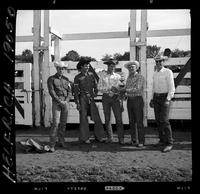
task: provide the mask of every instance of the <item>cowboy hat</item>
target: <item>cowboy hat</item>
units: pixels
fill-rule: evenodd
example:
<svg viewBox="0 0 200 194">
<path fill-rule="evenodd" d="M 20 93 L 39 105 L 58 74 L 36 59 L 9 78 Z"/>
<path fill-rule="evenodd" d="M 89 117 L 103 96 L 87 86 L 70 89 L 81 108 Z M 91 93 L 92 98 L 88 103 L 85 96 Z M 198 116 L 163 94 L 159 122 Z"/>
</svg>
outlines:
<svg viewBox="0 0 200 194">
<path fill-rule="evenodd" d="M 80 68 L 86 64 L 89 64 L 90 62 L 90 60 L 88 59 L 83 59 L 85 58 L 81 59 L 80 58 L 79 62 L 78 62 L 76 67 L 78 68 L 76 69 L 82 69 Z"/>
<path fill-rule="evenodd" d="M 159 54 L 155 56 L 154 59 L 156 61 L 164 61 L 168 59 L 168 58 L 169 57 L 165 56 Z"/>
<path fill-rule="evenodd" d="M 55 67 L 60 67 L 60 68 L 64 67 L 67 68 L 68 66 L 68 64 L 67 64 L 62 61 L 55 61 L 54 64 Z"/>
<path fill-rule="evenodd" d="M 131 61 L 125 64 L 124 65 L 125 68 L 129 69 L 130 66 L 135 65 L 136 65 L 137 69 L 139 68 L 139 62 L 137 61 Z"/>
<path fill-rule="evenodd" d="M 117 63 L 112 60 L 114 59 L 110 59 L 106 61 L 105 60 L 104 64 L 109 65 L 114 64 L 112 65 L 117 65 Z"/>
</svg>

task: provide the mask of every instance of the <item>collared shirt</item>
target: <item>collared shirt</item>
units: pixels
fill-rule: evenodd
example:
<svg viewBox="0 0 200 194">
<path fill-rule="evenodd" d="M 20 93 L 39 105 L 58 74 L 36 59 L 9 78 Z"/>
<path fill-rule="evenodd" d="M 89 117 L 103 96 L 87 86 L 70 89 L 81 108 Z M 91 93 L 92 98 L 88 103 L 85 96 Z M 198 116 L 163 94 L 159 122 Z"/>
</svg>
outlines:
<svg viewBox="0 0 200 194">
<path fill-rule="evenodd" d="M 159 71 L 156 70 L 153 75 L 153 80 L 152 95 L 152 99 L 154 93 L 168 93 L 167 98 L 169 101 L 174 96 L 175 90 L 174 82 L 173 73 L 170 69 L 163 67 L 161 67 L 163 68 Z"/>
<path fill-rule="evenodd" d="M 118 74 L 113 72 L 112 74 L 108 74 L 107 72 L 102 72 L 102 75 L 101 73 L 100 78 L 98 84 L 98 90 L 103 93 L 108 93 L 112 87 L 119 87 L 119 86 L 121 82 L 121 76 Z"/>
<path fill-rule="evenodd" d="M 89 72 L 88 72 L 85 74 L 82 72 L 75 76 L 74 81 L 74 95 L 75 103 L 79 103 L 79 95 L 82 94 L 90 94 L 91 98 L 92 97 L 98 93 L 97 84 L 97 82 L 95 78 L 93 73 Z"/>
<path fill-rule="evenodd" d="M 65 101 L 67 98 L 71 98 L 72 95 L 71 90 L 71 86 L 68 78 L 64 76 L 59 76 L 56 72 L 56 74 L 49 77 L 47 81 L 47 84 L 50 96 L 52 97 L 52 100 L 57 101 L 55 102 L 60 103 L 61 101 Z"/>
<path fill-rule="evenodd" d="M 128 77 L 126 81 L 126 92 L 128 97 L 141 96 L 143 96 L 144 88 L 144 78 L 141 74 L 137 73 L 135 75 L 131 74 Z"/>
</svg>

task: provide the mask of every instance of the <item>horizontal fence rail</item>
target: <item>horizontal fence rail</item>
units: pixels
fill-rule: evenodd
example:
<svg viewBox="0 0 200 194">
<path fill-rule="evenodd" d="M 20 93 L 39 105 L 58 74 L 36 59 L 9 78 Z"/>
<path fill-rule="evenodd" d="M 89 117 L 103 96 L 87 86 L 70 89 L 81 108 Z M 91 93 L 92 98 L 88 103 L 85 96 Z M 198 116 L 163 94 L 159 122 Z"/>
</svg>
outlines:
<svg viewBox="0 0 200 194">
<path fill-rule="evenodd" d="M 71 40 L 80 40 L 99 39 L 103 39 L 122 38 L 129 38 L 129 36 L 128 31 L 120 31 L 116 32 L 109 32 L 91 33 L 81 33 L 67 34 L 63 34 L 61 39 L 64 41 Z M 170 29 L 168 30 L 153 30 L 147 31 L 147 37 L 155 37 L 172 36 L 186 36 L 191 34 L 190 29 Z M 16 42 L 32 42 L 33 40 L 33 36 L 16 36 Z M 140 31 L 137 31 L 136 33 L 136 37 L 139 37 L 140 35 Z M 43 37 L 41 37 L 41 40 L 43 40 Z"/>
</svg>

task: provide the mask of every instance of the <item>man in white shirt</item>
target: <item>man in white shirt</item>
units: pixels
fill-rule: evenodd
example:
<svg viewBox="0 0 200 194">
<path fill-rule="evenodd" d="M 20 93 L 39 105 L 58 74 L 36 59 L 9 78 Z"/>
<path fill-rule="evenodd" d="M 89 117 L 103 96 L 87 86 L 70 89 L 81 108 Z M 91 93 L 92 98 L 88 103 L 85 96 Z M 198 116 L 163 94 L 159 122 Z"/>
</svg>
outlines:
<svg viewBox="0 0 200 194">
<path fill-rule="evenodd" d="M 171 126 L 169 120 L 169 113 L 171 101 L 172 97 L 173 98 L 175 90 L 174 82 L 173 73 L 170 69 L 164 67 L 164 63 L 166 59 L 166 57 L 158 55 L 153 59 L 155 59 L 156 65 L 156 69 L 153 75 L 152 100 L 151 98 L 150 105 L 152 107 L 154 107 L 155 119 L 158 126 L 159 137 L 160 141 L 157 145 L 161 146 L 162 144 L 164 147 L 162 151 L 167 152 L 171 150 L 173 146 L 173 142 Z"/>
</svg>

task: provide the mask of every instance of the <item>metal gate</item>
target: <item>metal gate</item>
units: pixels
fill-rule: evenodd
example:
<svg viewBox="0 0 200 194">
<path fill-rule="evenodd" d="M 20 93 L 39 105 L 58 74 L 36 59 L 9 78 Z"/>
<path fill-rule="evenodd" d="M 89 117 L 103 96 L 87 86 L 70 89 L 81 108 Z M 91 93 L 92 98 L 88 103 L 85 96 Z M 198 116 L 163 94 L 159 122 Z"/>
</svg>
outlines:
<svg viewBox="0 0 200 194">
<path fill-rule="evenodd" d="M 32 111 L 32 98 L 31 79 L 31 70 L 32 64 L 30 63 L 19 63 L 15 64 L 15 124 L 20 125 L 31 125 L 33 124 Z"/>
</svg>

